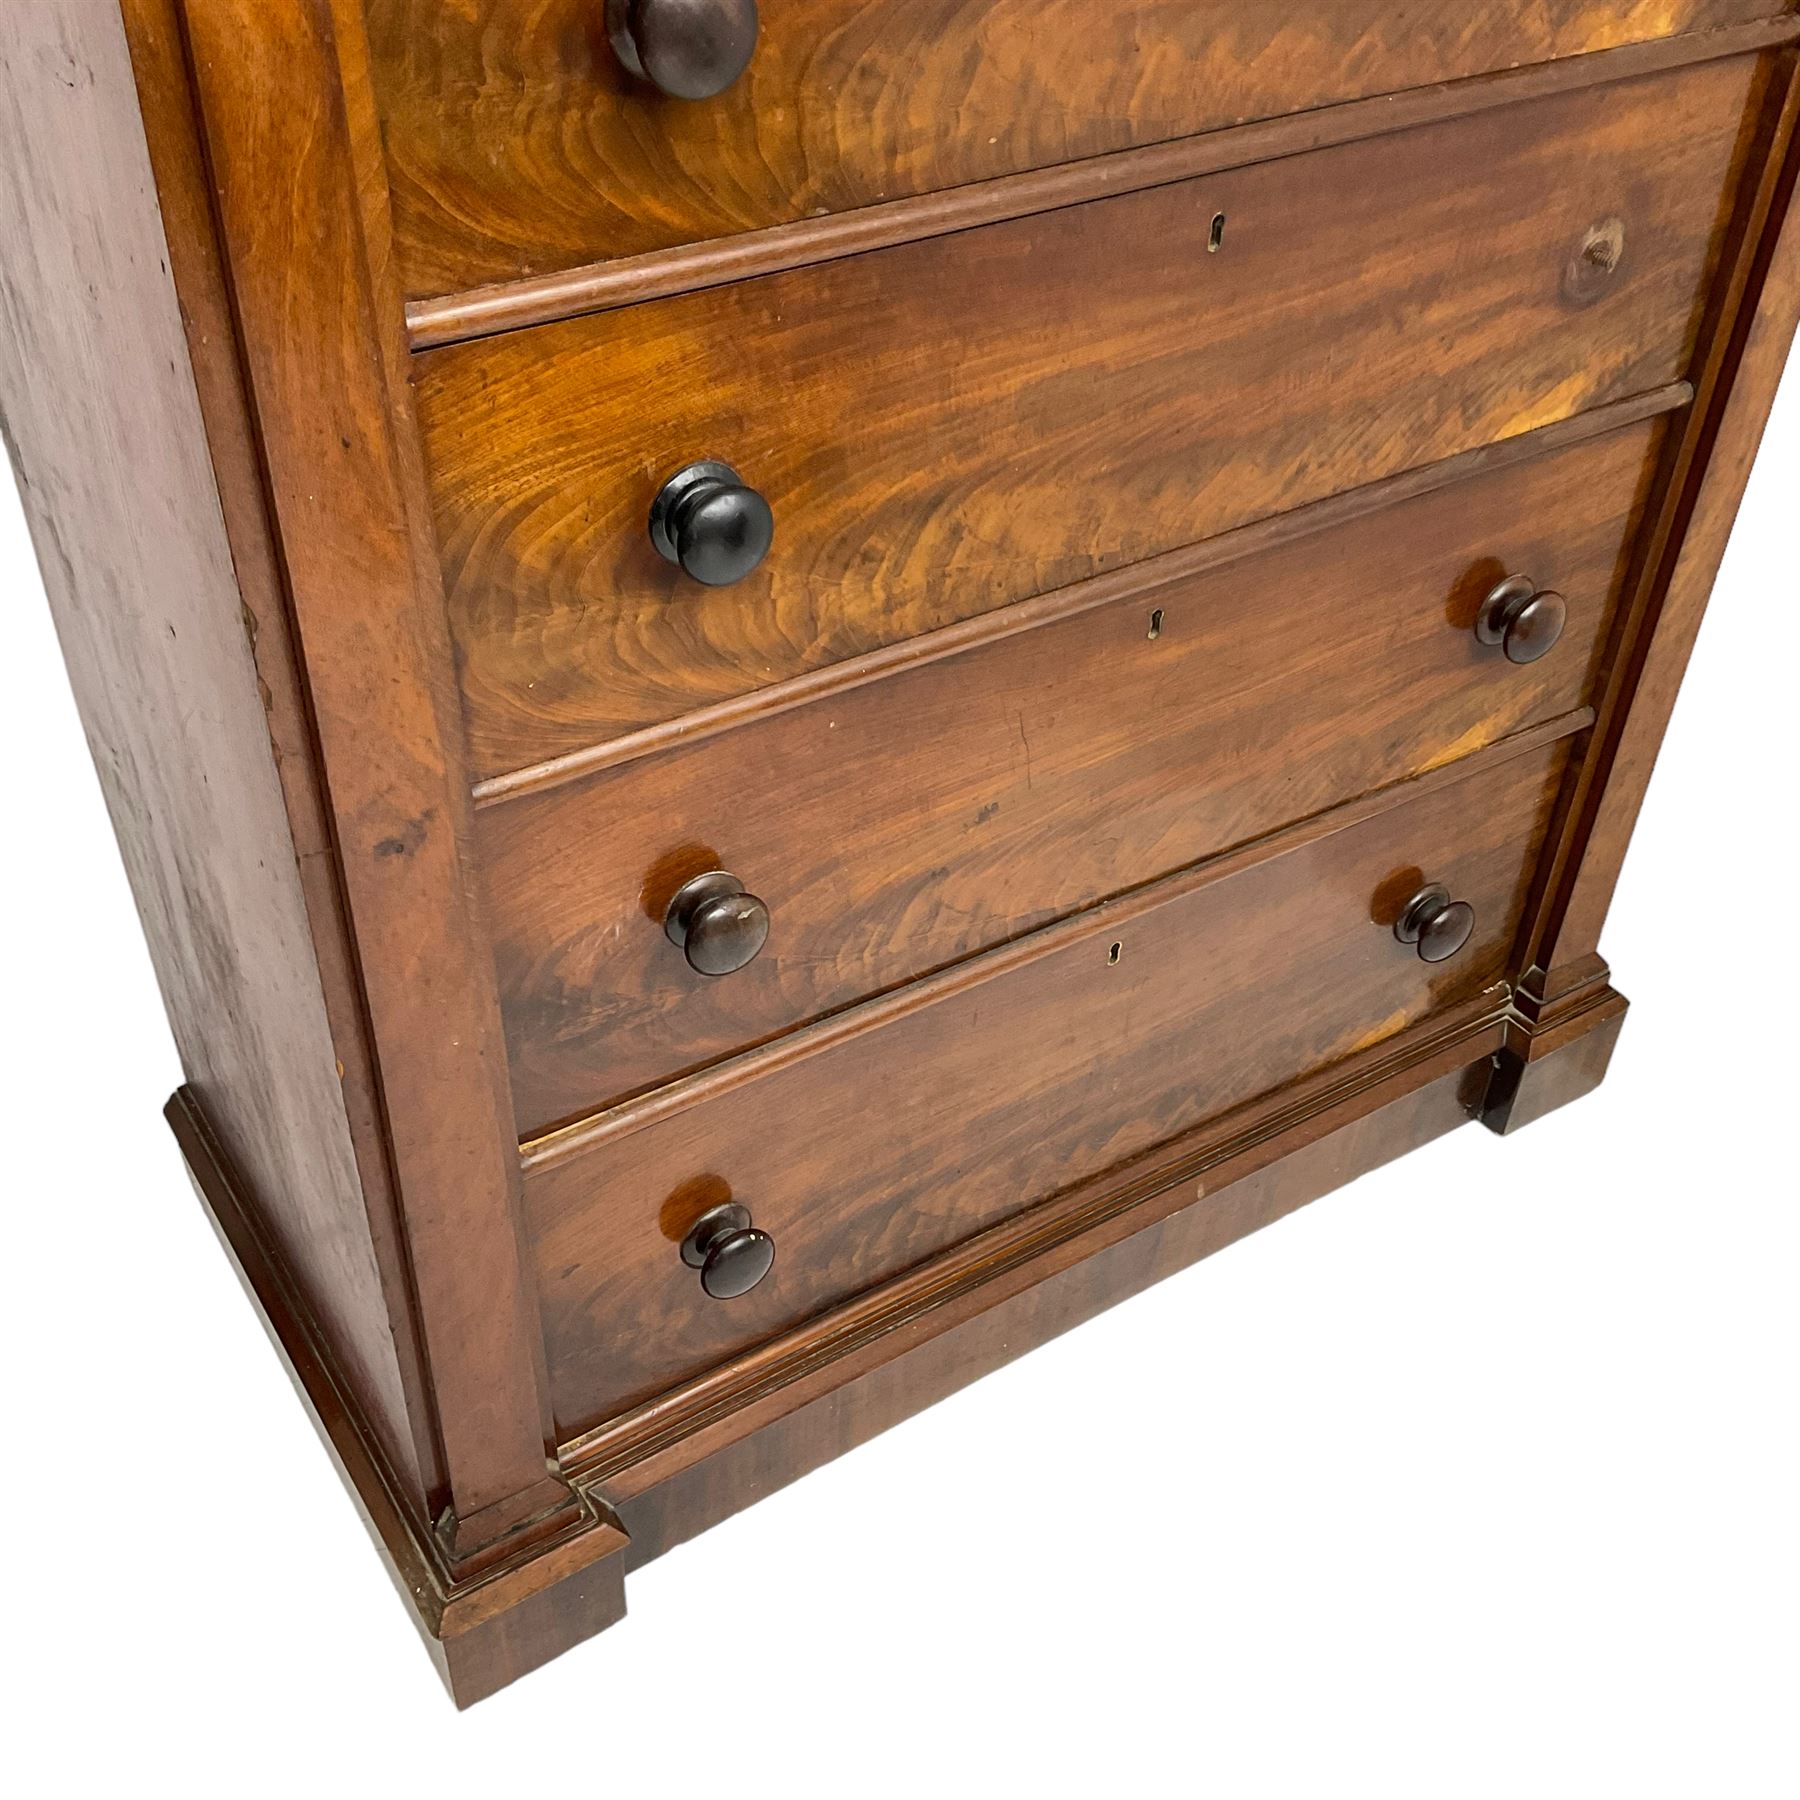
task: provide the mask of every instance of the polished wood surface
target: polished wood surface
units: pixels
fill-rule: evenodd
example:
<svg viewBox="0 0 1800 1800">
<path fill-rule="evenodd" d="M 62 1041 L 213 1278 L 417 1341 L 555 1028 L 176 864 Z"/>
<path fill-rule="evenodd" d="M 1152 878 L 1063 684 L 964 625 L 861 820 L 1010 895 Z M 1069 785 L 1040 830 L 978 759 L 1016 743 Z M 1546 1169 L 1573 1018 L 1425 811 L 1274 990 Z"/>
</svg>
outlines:
<svg viewBox="0 0 1800 1800">
<path fill-rule="evenodd" d="M 478 821 L 519 1125 L 527 1135 L 1337 802 L 1448 761 L 1585 701 L 1664 426 L 1655 422 L 1446 489 L 1274 551 L 1038 629 L 544 793 L 483 810 Z M 693 974 L 662 926 L 670 895 L 704 869 L 723 867 L 751 886 L 769 912 L 769 941 L 754 961 L 717 980 Z M 1524 567 L 1564 589 L 1572 618 L 1555 653 L 1525 668 L 1476 640 L 1476 612 L 1501 573 Z"/>
<path fill-rule="evenodd" d="M 460 1704 L 478 1699 L 619 1618 L 626 1570 L 1121 1295 L 1469 1117 L 1514 1132 L 1599 1082 L 1627 1011 L 1597 946 L 1618 869 L 1800 310 L 1800 14 L 1776 0 L 1404 7 L 1321 1 L 769 2 L 750 47 L 750 0 L 121 0 L 12 0 L 0 28 L 0 400 L 36 543 L 189 1078 L 169 1118 L 219 1232 L 265 1314 Z M 258 1581 L 304 1579 L 305 1522 L 284 1514 Z"/>
<path fill-rule="evenodd" d="M 1680 381 L 1352 489 L 1023 601 L 970 617 L 721 701 L 657 724 L 474 784 L 478 809 L 539 792 L 805 706 L 1095 610 L 1127 597 L 1152 610 L 1158 591 L 1411 502 L 1481 475 L 1494 474 L 1688 407 L 1695 396 L 1692 383 Z"/>
<path fill-rule="evenodd" d="M 1754 63 L 1737 59 L 693 296 L 420 356 L 417 386 L 476 776 L 514 769 L 1241 524 L 1678 378 L 1692 361 L 1705 282 L 1721 247 L 1724 191 L 1742 148 Z M 761 569 L 729 589 L 702 589 L 657 555 L 645 526 L 660 481 L 696 456 L 728 460 L 775 508 L 777 543 Z M 1598 286 L 1584 250 L 1597 226 L 1622 218 L 1629 245 Z M 1206 249 L 1218 214 L 1229 220 L 1221 252 Z"/>
<path fill-rule="evenodd" d="M 755 54 L 743 75 L 709 100 L 672 101 L 627 72 L 609 40 L 604 0 L 370 0 L 368 12 L 408 292 L 427 295 L 861 207 L 1256 119 L 1686 32 L 1758 20 L 1782 10 L 1777 0 L 1512 0 L 1481 6 L 1444 0 L 1399 9 L 1376 0 L 786 0 L 767 5 Z"/>
<path fill-rule="evenodd" d="M 966 230 L 1249 165 L 1373 138 L 1714 60 L 1779 50 L 1800 41 L 1800 16 L 1787 12 L 1747 23 L 1629 43 L 1619 47 L 1244 123 L 1189 137 L 695 243 L 408 301 L 405 309 L 410 340 L 420 349 L 568 318 Z"/>
<path fill-rule="evenodd" d="M 1560 784 L 1565 754 L 1558 746 L 1514 758 L 1433 794 L 1196 887 L 1121 924 L 1102 917 L 1081 939 L 830 1048 L 599 1141 L 528 1176 L 527 1217 L 540 1284 L 558 1424 L 565 1436 L 922 1259 L 1004 1215 L 1172 1138 L 1230 1107 L 1369 1045 L 1503 980 L 1540 840 Z M 769 1277 L 741 1299 L 718 1303 L 700 1293 L 677 1248 L 699 1213 L 728 1199 L 747 1205 L 779 1248 Z M 1393 925 L 1427 869 L 1475 907 L 1478 925 L 1463 955 L 1434 969 L 1394 942 Z"/>
</svg>

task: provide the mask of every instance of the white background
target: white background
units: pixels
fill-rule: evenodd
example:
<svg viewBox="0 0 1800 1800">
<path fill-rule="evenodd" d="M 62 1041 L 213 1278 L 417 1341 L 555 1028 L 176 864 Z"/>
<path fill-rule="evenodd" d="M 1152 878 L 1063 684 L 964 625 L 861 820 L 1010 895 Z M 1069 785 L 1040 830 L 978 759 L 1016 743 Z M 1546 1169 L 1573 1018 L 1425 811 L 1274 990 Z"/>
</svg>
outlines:
<svg viewBox="0 0 1800 1800">
<path fill-rule="evenodd" d="M 1794 707 L 1800 376 L 1788 379 L 1604 941 L 1618 984 L 1636 1002 L 1605 1088 L 1507 1142 L 1471 1128 L 1335 1195 L 1014 1365 L 632 1577 L 626 1622 L 469 1714 L 456 1716 L 192 1196 L 158 1111 L 179 1075 L 10 484 L 0 484 L 0 750 L 6 781 L 5 1307 L 8 1474 L 0 1578 L 9 1760 L 27 1797 L 160 1783 L 183 1793 L 614 1791 L 683 1794 L 1214 1792 L 1229 1796 L 1783 1796 L 1800 1794 L 1800 1563 L 1796 1451 L 1800 1236 L 1793 1169 Z"/>
</svg>

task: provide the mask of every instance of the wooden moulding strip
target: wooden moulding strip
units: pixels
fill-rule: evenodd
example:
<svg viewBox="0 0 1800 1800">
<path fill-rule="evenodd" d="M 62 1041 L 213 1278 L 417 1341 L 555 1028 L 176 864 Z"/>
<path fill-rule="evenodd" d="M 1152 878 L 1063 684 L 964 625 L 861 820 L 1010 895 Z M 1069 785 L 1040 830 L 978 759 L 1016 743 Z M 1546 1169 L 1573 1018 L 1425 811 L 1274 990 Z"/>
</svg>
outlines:
<svg viewBox="0 0 1800 1800">
<path fill-rule="evenodd" d="M 746 232 L 724 239 L 584 265 L 570 270 L 411 302 L 405 312 L 411 346 L 424 349 L 720 285 L 1317 150 L 1569 92 L 1779 46 L 1800 38 L 1800 18 L 1789 12 L 1766 20 L 1667 38 L 1355 101 L 844 212 Z"/>
<path fill-rule="evenodd" d="M 1690 383 L 1678 381 L 1450 458 L 1365 485 L 1039 596 L 1027 599 L 666 721 L 608 742 L 474 784 L 477 807 L 540 793 L 672 748 L 689 745 L 725 731 L 1125 600 L 1143 600 L 1166 588 L 1479 476 L 1499 472 L 1675 411 L 1692 402 Z"/>
<path fill-rule="evenodd" d="M 1509 1011 L 1488 994 L 1404 1032 L 1399 1037 L 1270 1095 L 1247 1103 L 1172 1142 L 1020 1212 L 776 1340 L 747 1352 L 564 1443 L 558 1457 L 566 1476 L 585 1488 L 712 1428 L 734 1438 L 811 1397 L 796 1385 L 835 1387 L 854 1377 L 859 1362 L 889 1354 L 879 1342 L 904 1329 L 914 1344 L 1191 1205 L 1217 1203 L 1225 1190 L 1311 1142 L 1433 1082 L 1481 1063 L 1502 1048 Z"/>
<path fill-rule="evenodd" d="M 1593 724 L 1593 710 L 1584 707 L 1526 729 L 1455 761 L 1347 802 L 1128 891 L 1119 896 L 806 1026 L 774 1041 L 524 1144 L 520 1155 L 527 1174 L 565 1162 L 783 1068 L 792 1066 L 1054 953 L 1075 942 L 1120 929 L 1141 916 L 1242 871 L 1311 845 L 1426 795 L 1486 773 L 1506 762 L 1572 736 Z"/>
</svg>

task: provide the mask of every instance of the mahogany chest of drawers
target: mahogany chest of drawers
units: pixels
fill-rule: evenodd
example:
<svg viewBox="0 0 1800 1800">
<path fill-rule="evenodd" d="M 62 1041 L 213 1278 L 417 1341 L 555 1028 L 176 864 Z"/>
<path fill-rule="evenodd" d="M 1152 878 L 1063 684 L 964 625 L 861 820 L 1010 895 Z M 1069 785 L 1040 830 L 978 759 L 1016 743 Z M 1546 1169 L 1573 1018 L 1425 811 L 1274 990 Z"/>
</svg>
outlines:
<svg viewBox="0 0 1800 1800">
<path fill-rule="evenodd" d="M 1362 1172 L 1471 1118 L 1509 1132 L 1597 1084 L 1626 1010 L 1597 951 L 1603 917 L 1800 312 L 1798 16 L 1777 0 L 763 0 L 514 0 L 15 0 L 0 15 L 0 398 L 50 597 L 188 1074 L 168 1113 L 192 1174 L 463 1704 L 617 1620 L 627 1571 L 1011 1356 Z"/>
</svg>

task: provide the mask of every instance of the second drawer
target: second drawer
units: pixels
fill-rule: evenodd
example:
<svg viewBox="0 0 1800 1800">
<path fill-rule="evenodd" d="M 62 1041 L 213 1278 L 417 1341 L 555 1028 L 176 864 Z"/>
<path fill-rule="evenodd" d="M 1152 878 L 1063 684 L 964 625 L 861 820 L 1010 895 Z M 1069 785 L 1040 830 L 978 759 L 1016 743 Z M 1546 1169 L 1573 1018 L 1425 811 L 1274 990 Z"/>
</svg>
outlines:
<svg viewBox="0 0 1800 1800">
<path fill-rule="evenodd" d="M 1407 778 L 1585 701 L 1663 427 L 1650 424 L 1450 488 L 1134 599 L 1123 600 L 561 788 L 484 808 L 479 827 L 519 1125 L 526 1137 L 1343 800 Z M 768 942 L 750 963 L 717 979 L 695 971 L 664 925 L 682 884 L 715 869 L 733 874 L 768 911 Z M 1542 659 L 1521 664 L 1476 631 L 1486 597 L 1511 575 L 1561 594 L 1567 623 Z M 724 961 L 748 948 L 724 919 Z"/>
<path fill-rule="evenodd" d="M 1688 375 L 1763 64 L 1740 57 L 533 329 L 431 351 L 414 359 L 415 387 L 476 780 L 514 775 L 1247 524 L 1665 387 Z"/>
</svg>

